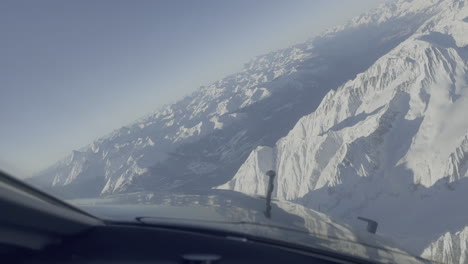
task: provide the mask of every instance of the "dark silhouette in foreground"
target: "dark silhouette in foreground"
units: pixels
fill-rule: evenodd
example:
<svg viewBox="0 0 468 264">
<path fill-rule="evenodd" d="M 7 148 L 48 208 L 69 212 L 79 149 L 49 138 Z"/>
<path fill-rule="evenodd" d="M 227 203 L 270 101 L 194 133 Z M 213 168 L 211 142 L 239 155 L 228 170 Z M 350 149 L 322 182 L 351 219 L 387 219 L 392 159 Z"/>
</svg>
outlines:
<svg viewBox="0 0 468 264">
<path fill-rule="evenodd" d="M 267 188 L 266 199 L 266 208 L 265 215 L 267 218 L 271 218 L 271 198 L 274 187 L 274 179 L 276 175 L 276 173 L 272 170 L 266 172 L 266 174 L 269 178 L 269 183 Z"/>
</svg>

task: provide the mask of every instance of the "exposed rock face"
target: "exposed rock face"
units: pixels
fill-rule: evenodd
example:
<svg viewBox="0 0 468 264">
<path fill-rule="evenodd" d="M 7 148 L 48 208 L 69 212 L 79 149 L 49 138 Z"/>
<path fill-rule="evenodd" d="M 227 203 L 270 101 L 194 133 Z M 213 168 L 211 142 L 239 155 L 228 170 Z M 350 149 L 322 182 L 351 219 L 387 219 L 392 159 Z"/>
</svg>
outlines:
<svg viewBox="0 0 468 264">
<path fill-rule="evenodd" d="M 450 263 L 463 264 L 468 263 L 468 227 L 466 227 L 461 231 L 454 233 L 447 232 L 436 241 L 429 245 L 422 253 L 422 257 L 436 261 L 444 263 Z"/>
</svg>

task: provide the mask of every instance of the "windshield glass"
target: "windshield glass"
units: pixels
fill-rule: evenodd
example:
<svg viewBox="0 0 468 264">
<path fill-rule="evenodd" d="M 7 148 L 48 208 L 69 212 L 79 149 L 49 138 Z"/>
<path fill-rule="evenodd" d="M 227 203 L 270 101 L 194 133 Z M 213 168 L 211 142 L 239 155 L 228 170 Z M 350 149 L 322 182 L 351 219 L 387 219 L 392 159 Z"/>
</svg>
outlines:
<svg viewBox="0 0 468 264">
<path fill-rule="evenodd" d="M 195 225 L 246 233 L 313 248 L 320 247 L 377 261 L 384 259 L 396 261 L 390 254 L 407 254 L 441 262 L 467 263 L 468 213 L 464 210 L 468 195 L 468 0 L 372 0 L 218 1 L 213 0 L 191 1 L 45 1 L 7 0 L 0 3 L 1 53 L 0 140 L 0 170 L 101 218 L 144 225 L 165 224 Z M 289 240 L 283 232 L 299 234 L 307 237 Z M 368 248 L 385 249 L 389 255 L 374 252 Z M 343 246 L 336 241 L 349 242 L 355 246 Z"/>
</svg>

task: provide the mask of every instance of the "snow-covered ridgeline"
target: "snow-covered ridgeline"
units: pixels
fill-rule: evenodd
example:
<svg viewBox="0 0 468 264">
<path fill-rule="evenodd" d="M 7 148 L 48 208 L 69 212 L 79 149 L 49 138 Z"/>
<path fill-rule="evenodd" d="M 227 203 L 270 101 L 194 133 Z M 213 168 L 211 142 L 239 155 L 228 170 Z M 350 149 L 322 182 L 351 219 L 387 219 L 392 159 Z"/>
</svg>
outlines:
<svg viewBox="0 0 468 264">
<path fill-rule="evenodd" d="M 461 208 L 468 197 L 466 193 L 468 121 L 465 116 L 468 111 L 468 33 L 468 5 L 468 1 L 439 1 L 430 7 L 431 17 L 409 38 L 376 62 L 367 70 L 335 91 L 330 91 L 315 112 L 302 118 L 285 138 L 280 139 L 270 151 L 273 155 L 265 159 L 258 159 L 257 148 L 231 181 L 218 187 L 256 195 L 265 193 L 264 175 L 267 170 L 276 169 L 278 173 L 275 185 L 277 198 L 296 201 L 356 225 L 355 217 L 364 214 L 381 222 L 381 232 L 412 248 L 414 254 L 420 254 L 427 243 L 447 230 L 466 225 L 467 214 Z M 264 160 L 276 161 L 270 168 L 267 163 L 259 165 Z M 421 1 L 403 1 L 416 4 Z"/>
<path fill-rule="evenodd" d="M 422 253 L 422 257 L 443 263 L 464 264 L 468 263 L 468 226 L 462 230 L 454 233 L 448 232 L 443 235 L 436 241 L 430 244 Z"/>
<path fill-rule="evenodd" d="M 468 35 L 460 35 L 460 27 L 468 33 L 468 24 L 461 19 L 467 11 L 466 7 L 452 11 L 450 1 L 446 1 L 439 5 L 439 14 L 422 26 L 420 31 L 376 62 L 372 67 L 352 81 L 345 84 L 337 91 L 330 91 L 315 112 L 301 119 L 288 135 L 277 143 L 274 151 L 276 163 L 271 169 L 278 170 L 277 189 L 276 197 L 284 199 L 295 199 L 303 196 L 312 190 L 344 183 L 350 177 L 367 177 L 371 176 L 392 177 L 392 168 L 403 165 L 412 171 L 415 183 L 430 186 L 442 178 L 447 177 L 452 181 L 466 174 L 464 153 L 466 149 L 464 138 L 468 130 L 468 121 L 463 117 L 468 110 L 467 83 L 467 56 L 465 52 Z M 250 187 L 244 190 L 238 186 L 238 177 L 244 177 L 243 171 L 257 171 L 253 168 L 266 167 L 249 159 L 232 181 L 221 187 L 249 193 L 256 189 L 253 185 L 259 176 L 250 177 Z M 457 14 L 448 16 L 449 11 Z M 445 33 L 437 31 L 442 28 Z M 448 28 L 454 30 L 447 33 Z M 247 168 L 248 163 L 252 168 Z"/>
<path fill-rule="evenodd" d="M 279 174 L 277 197 L 285 199 L 294 199 L 303 196 L 311 190 L 343 183 L 348 174 L 366 177 L 381 174 L 389 174 L 392 167 L 405 163 L 414 172 L 414 181 L 429 187 L 440 179 L 448 176 L 440 169 L 445 167 L 447 172 L 452 171 L 464 172 L 466 143 L 463 139 L 468 130 L 468 123 L 460 116 L 467 112 L 466 82 L 454 83 L 449 76 L 459 80 L 466 78 L 466 66 L 463 60 L 454 49 L 435 47 L 421 39 L 411 39 L 380 60 L 364 74 L 359 75 L 357 79 L 346 84 L 336 92 L 330 92 L 315 113 L 303 118 L 289 134 L 278 142 L 276 148 L 276 164 L 266 170 L 276 168 Z M 249 160 L 245 163 L 257 168 L 266 166 Z M 234 178 L 243 177 L 243 171 L 255 172 L 254 168 L 245 168 Z M 405 139 L 412 143 L 407 149 L 400 149 Z M 236 187 L 236 183 L 229 183 L 234 190 L 244 191 Z M 454 85 L 458 91 L 452 91 Z M 416 128 L 409 132 L 411 126 Z M 450 137 L 442 136 L 450 133 Z M 256 182 L 250 182 L 250 186 Z"/>
</svg>

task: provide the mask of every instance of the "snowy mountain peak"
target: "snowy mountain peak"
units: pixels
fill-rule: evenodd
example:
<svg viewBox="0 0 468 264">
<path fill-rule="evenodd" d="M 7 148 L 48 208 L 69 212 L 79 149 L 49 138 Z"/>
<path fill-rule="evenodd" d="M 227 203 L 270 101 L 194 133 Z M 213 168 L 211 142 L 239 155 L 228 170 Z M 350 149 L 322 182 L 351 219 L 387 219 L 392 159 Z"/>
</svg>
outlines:
<svg viewBox="0 0 468 264">
<path fill-rule="evenodd" d="M 268 159 L 276 162 L 269 167 L 277 171 L 274 194 L 278 199 L 294 201 L 354 224 L 357 216 L 366 215 L 379 221 L 382 225 L 381 231 L 407 245 L 417 255 L 444 228 L 458 228 L 466 223 L 466 213 L 462 213 L 456 218 L 421 222 L 435 212 L 444 212 L 448 215 L 457 215 L 455 204 L 463 203 L 468 173 L 467 150 L 468 121 L 465 116 L 468 111 L 468 51 L 467 40 L 468 24 L 464 20 L 468 11 L 467 1 L 396 1 L 391 11 L 403 10 L 407 13 L 414 12 L 417 21 L 421 22 L 411 35 L 354 78 L 333 91 L 327 93 L 316 110 L 300 119 L 288 135 L 278 140 L 272 150 L 273 156 Z M 263 171 L 257 169 L 269 165 L 254 151 L 231 180 L 217 188 L 233 190 L 253 195 L 264 194 Z M 441 227 L 438 222 L 443 221 L 448 227 Z"/>
<path fill-rule="evenodd" d="M 460 27 L 458 23 L 464 23 L 468 33 L 468 23 L 446 19 L 448 11 L 457 15 L 466 13 L 468 9 L 463 7 L 454 11 L 448 0 L 438 4 L 439 12 L 426 22 L 415 34 L 379 60 L 366 71 L 344 85 L 336 91 L 329 92 L 315 112 L 301 119 L 285 138 L 278 141 L 275 150 L 277 163 L 273 166 L 279 173 L 277 197 L 284 199 L 293 199 L 301 197 L 313 190 L 342 183 L 351 175 L 366 177 L 378 174 L 391 174 L 393 168 L 403 165 L 414 173 L 414 182 L 426 186 L 431 186 L 441 179 L 448 177 L 452 182 L 455 178 L 444 173 L 443 168 L 455 170 L 461 165 L 447 163 L 448 158 L 464 165 L 464 152 L 462 140 L 468 131 L 468 124 L 462 116 L 467 112 L 468 68 L 464 42 L 468 35 L 458 35 Z M 228 185 L 235 190 L 241 190 L 236 185 L 239 177 L 245 177 L 242 171 L 253 171 L 260 165 L 248 159 L 244 166 L 251 165 L 250 170 L 244 167 Z M 251 187 L 244 192 L 249 192 L 255 188 Z M 435 30 L 443 29 L 444 34 Z M 462 2 L 455 0 L 452 4 Z M 458 36 L 458 44 L 454 37 Z"/>
</svg>

